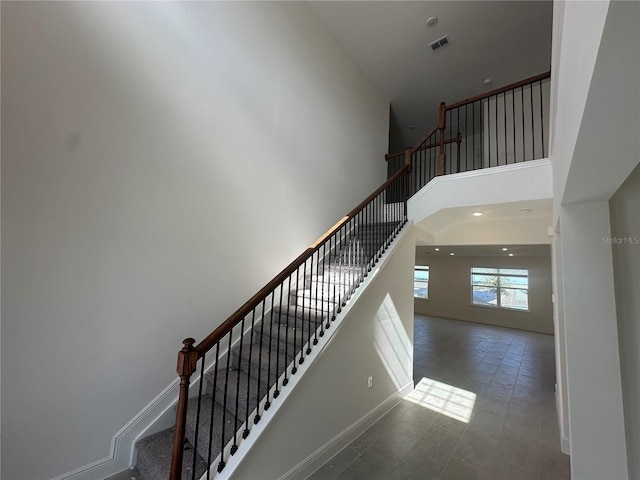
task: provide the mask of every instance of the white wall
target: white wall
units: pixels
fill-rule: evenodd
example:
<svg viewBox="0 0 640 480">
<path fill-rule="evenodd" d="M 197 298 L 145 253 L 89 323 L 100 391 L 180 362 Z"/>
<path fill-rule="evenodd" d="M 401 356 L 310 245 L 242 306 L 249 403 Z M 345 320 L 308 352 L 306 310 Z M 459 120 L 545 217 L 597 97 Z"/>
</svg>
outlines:
<svg viewBox="0 0 640 480">
<path fill-rule="evenodd" d="M 19 2 L 2 4 L 2 392 L 3 478 L 47 479 L 110 456 L 111 437 L 175 378 L 175 355 L 184 337 L 202 338 L 385 178 L 383 155 L 387 151 L 388 103 L 365 79 L 357 67 L 305 6 L 299 3 L 239 3 Z"/>
<path fill-rule="evenodd" d="M 343 446 L 348 443 L 349 432 L 345 432 L 360 420 L 408 385 L 412 385 L 413 373 L 413 325 L 412 272 L 415 252 L 415 238 L 410 231 L 396 244 L 384 266 L 379 270 L 347 315 L 335 335 L 306 373 L 277 414 L 276 421 L 269 424 L 232 478 L 242 480 L 277 479 L 288 473 L 287 478 L 304 478 L 331 457 L 326 455 L 334 445 Z M 373 387 L 369 389 L 366 382 L 369 376 L 373 376 Z"/>
<path fill-rule="evenodd" d="M 424 187 L 408 201 L 408 214 L 410 219 L 416 222 L 416 226 L 421 227 L 420 222 L 443 209 L 448 208 L 496 204 L 521 201 L 548 199 L 552 198 L 552 169 L 549 160 L 538 160 L 518 164 L 461 173 L 456 175 L 437 177 Z"/>
<path fill-rule="evenodd" d="M 620 275 L 613 262 L 611 245 L 602 239 L 612 236 L 609 218 L 609 201 L 640 160 L 640 147 L 637 133 L 640 129 L 640 78 L 637 73 L 640 69 L 640 4 L 636 2 L 606 2 L 558 2 L 554 15 L 554 64 L 552 70 L 552 141 L 550 155 L 554 171 L 554 219 L 559 219 L 560 240 L 555 247 L 562 250 L 554 259 L 562 264 L 555 268 L 562 286 L 557 291 L 562 293 L 559 332 L 565 336 L 558 341 L 566 346 L 566 396 L 570 431 L 572 475 L 579 479 L 628 478 L 635 464 L 626 455 L 629 448 L 623 400 L 621 354 L 624 349 L 619 340 L 619 319 L 616 309 L 617 292 L 613 280 Z"/>
<path fill-rule="evenodd" d="M 416 255 L 415 265 L 428 265 L 430 270 L 429 287 L 429 299 L 415 299 L 415 312 L 423 314 L 546 333 L 553 333 L 553 322 L 551 298 L 551 264 L 550 257 L 488 257 Z M 523 268 L 529 271 L 529 311 L 522 311 L 473 305 L 471 301 L 471 288 L 470 271 L 471 267 L 511 268 Z"/>
<path fill-rule="evenodd" d="M 556 0 L 554 4 L 554 24 L 553 31 L 551 81 L 552 89 L 551 94 L 550 151 L 553 155 L 553 171 L 554 192 L 562 192 L 566 183 L 570 164 L 595 64 L 610 0 L 584 1 Z M 559 215 L 558 209 L 562 196 L 554 196 L 554 224 Z"/>
<path fill-rule="evenodd" d="M 478 221 L 474 218 L 469 221 L 455 223 L 450 227 L 443 230 L 434 235 L 434 240 L 432 244 L 441 245 L 459 245 L 534 244 L 548 244 L 550 240 L 548 236 L 548 229 L 550 225 L 550 217 L 546 215 L 520 215 L 524 218 L 510 218 L 498 220 L 493 220 L 483 217 Z"/>
<path fill-rule="evenodd" d="M 570 430 L 569 425 L 566 365 L 566 338 L 564 322 L 564 301 L 561 238 L 560 230 L 556 227 L 552 247 L 552 288 L 555 302 L 553 306 L 556 384 L 556 406 L 558 417 L 562 453 L 570 454 Z"/>
<path fill-rule="evenodd" d="M 618 332 L 620 347 L 620 355 L 624 412 L 629 466 L 629 478 L 636 480 L 640 478 L 640 406 L 639 400 L 640 394 L 640 320 L 640 253 L 640 165 L 634 171 L 611 199 L 609 203 L 610 208 L 613 262 Z"/>
<path fill-rule="evenodd" d="M 560 213 L 563 272 L 564 314 L 564 327 L 566 342 L 566 369 L 567 373 L 571 467 L 573 478 L 584 480 L 617 479 L 626 479 L 628 475 L 621 386 L 620 363 L 616 317 L 611 248 L 602 239 L 610 236 L 608 202 L 592 202 L 563 206 Z"/>
</svg>

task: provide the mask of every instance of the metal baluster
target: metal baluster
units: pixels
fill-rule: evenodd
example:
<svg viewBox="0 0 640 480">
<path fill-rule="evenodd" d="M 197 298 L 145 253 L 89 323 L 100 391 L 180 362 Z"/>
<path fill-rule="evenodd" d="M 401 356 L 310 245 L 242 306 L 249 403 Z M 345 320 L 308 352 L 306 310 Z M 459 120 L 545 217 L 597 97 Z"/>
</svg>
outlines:
<svg viewBox="0 0 640 480">
<path fill-rule="evenodd" d="M 508 162 L 507 136 L 507 127 L 506 100 L 506 92 L 503 92 L 503 103 L 504 125 L 504 144 L 505 160 L 504 164 L 506 165 L 510 162 Z"/>
<path fill-rule="evenodd" d="M 246 438 L 250 432 L 248 427 L 249 425 L 250 403 L 251 379 L 252 378 L 248 371 L 247 374 L 247 408 L 245 414 L 245 429 L 243 433 L 243 438 Z M 252 311 L 249 345 L 249 353 L 248 364 L 251 365 L 252 363 L 252 356 L 254 341 L 255 319 L 255 307 Z M 256 387 L 258 400 L 260 399 L 260 386 L 259 383 Z M 238 374 L 240 370 L 238 367 Z"/>
<path fill-rule="evenodd" d="M 336 311 L 337 313 L 336 307 L 337 303 L 336 302 L 336 289 L 335 266 L 335 260 L 331 263 L 333 264 L 332 283 L 333 297 L 334 309 L 332 312 L 331 321 L 334 321 L 336 318 Z M 339 230 L 329 239 L 333 238 L 333 259 L 336 260 L 337 244 L 338 239 L 336 235 L 338 234 Z M 329 325 L 329 322 L 326 324 Z"/>
<path fill-rule="evenodd" d="M 484 168 L 485 163 L 484 162 L 485 157 L 484 144 L 485 135 L 484 132 L 486 131 L 488 137 L 488 127 L 485 123 L 485 118 L 483 114 L 481 109 L 480 111 L 479 138 L 480 147 L 479 164 L 478 168 Z M 479 107 L 483 106 L 482 105 L 480 100 Z"/>
<path fill-rule="evenodd" d="M 285 367 L 285 376 L 283 380 L 283 387 L 287 385 L 289 381 L 288 376 L 288 359 L 289 337 L 290 324 L 291 312 L 291 275 L 288 276 L 287 302 L 286 319 L 285 340 L 285 353 L 284 357 Z M 295 361 L 293 367 L 295 370 Z"/>
<path fill-rule="evenodd" d="M 459 106 L 456 110 L 457 114 L 457 127 L 459 133 L 460 127 L 460 108 Z M 460 173 L 460 166 L 458 161 L 457 168 L 457 172 L 455 173 Z M 460 145 L 458 143 L 458 157 L 459 158 Z"/>
<path fill-rule="evenodd" d="M 303 365 L 304 361 L 304 327 L 305 315 L 306 293 L 306 260 L 303 266 L 302 289 L 303 293 L 302 298 L 302 315 L 300 323 L 301 328 L 300 331 L 300 357 L 298 363 Z"/>
<path fill-rule="evenodd" d="M 322 275 L 323 285 L 322 289 L 324 298 L 325 294 L 325 290 L 326 288 L 327 303 L 327 321 L 329 317 L 330 296 L 329 293 L 330 292 L 325 261 L 326 259 L 326 252 L 327 240 L 325 240 L 322 245 L 323 252 L 322 255 Z M 320 333 L 320 337 L 324 337 L 324 312 L 324 303 L 323 308 L 322 314 L 320 320 L 321 328 Z M 329 325 L 328 320 L 326 325 Z"/>
<path fill-rule="evenodd" d="M 311 319 L 312 315 L 311 311 L 314 309 L 317 315 L 318 298 L 317 295 L 317 289 L 316 287 L 315 308 L 312 307 L 314 302 L 312 294 L 313 286 L 313 253 L 310 258 L 309 265 L 309 279 L 310 277 L 309 294 L 310 297 L 309 302 L 309 306 L 310 310 L 308 316 L 308 338 L 306 354 L 308 356 L 311 352 L 311 337 L 313 333 L 312 330 Z M 305 277 L 306 280 L 306 274 Z"/>
<path fill-rule="evenodd" d="M 421 155 L 422 151 L 420 148 L 416 153 L 416 172 L 415 176 L 416 178 L 416 191 L 419 191 L 421 187 L 421 168 L 422 168 L 420 155 Z"/>
<path fill-rule="evenodd" d="M 313 285 L 313 256 L 317 254 L 318 255 L 317 260 L 316 277 L 315 284 L 316 310 L 315 314 L 316 318 L 314 322 L 314 336 L 313 345 L 317 345 L 318 341 L 318 328 L 317 321 L 318 317 L 322 315 L 324 303 L 324 296 L 321 289 L 320 293 L 320 297 L 318 293 L 319 277 L 320 260 L 319 255 L 319 245 L 317 249 L 312 255 L 311 258 L 311 275 L 312 287 Z M 320 299 L 320 308 L 318 308 L 318 299 Z M 322 319 L 320 323 L 322 326 Z"/>
<path fill-rule="evenodd" d="M 296 275 L 296 295 L 294 299 L 294 321 L 293 332 L 294 336 L 293 341 L 293 366 L 291 372 L 292 376 L 297 373 L 296 357 L 297 353 L 296 351 L 298 326 L 297 328 L 298 318 L 298 296 L 297 292 L 300 286 L 299 283 L 299 266 L 295 273 Z"/>
<path fill-rule="evenodd" d="M 464 131 L 465 139 L 465 171 L 469 171 L 469 164 L 468 143 L 469 145 L 468 138 L 468 104 L 466 104 L 465 107 L 465 127 Z"/>
<path fill-rule="evenodd" d="M 262 377 L 262 351 L 264 339 L 265 319 L 265 298 L 262 301 L 261 320 L 260 318 L 261 325 L 261 329 L 259 342 L 258 363 L 258 368 L 257 385 L 260 386 Z M 258 400 L 258 404 L 255 417 L 254 418 L 254 424 L 256 424 L 261 420 L 259 402 Z M 247 369 L 247 374 L 250 375 L 249 369 L 250 369 L 252 365 L 249 365 Z"/>
<path fill-rule="evenodd" d="M 436 159 L 434 154 L 435 148 L 435 147 L 430 149 L 430 163 L 431 167 L 430 174 L 430 180 L 434 178 L 435 177 L 436 167 Z"/>
<path fill-rule="evenodd" d="M 271 304 L 269 326 L 268 358 L 267 381 L 267 390 L 266 401 L 264 405 L 264 409 L 265 411 L 269 409 L 271 405 L 270 399 L 271 375 L 271 363 L 273 347 L 273 321 L 274 299 L 274 292 L 272 289 L 271 296 Z M 277 384 L 278 375 L 276 371 L 275 378 L 275 383 Z M 264 316 L 264 310 L 263 312 L 263 318 Z"/>
<path fill-rule="evenodd" d="M 202 397 L 202 391 L 205 378 L 204 377 L 205 355 L 203 354 L 201 361 L 200 382 L 198 390 L 198 397 L 195 429 L 193 450 L 192 465 L 191 479 L 195 480 L 195 476 L 197 460 L 197 451 L 199 431 L 200 418 Z M 209 444 L 209 449 L 211 449 L 211 444 Z"/>
<path fill-rule="evenodd" d="M 539 83 L 540 95 L 539 93 L 540 101 L 540 105 L 541 135 L 542 157 L 540 158 L 545 158 L 544 139 L 544 127 L 543 104 L 543 97 L 542 80 L 540 80 Z"/>
<path fill-rule="evenodd" d="M 228 335 L 229 339 L 227 351 L 227 358 L 225 374 L 225 381 L 223 398 L 222 429 L 221 435 L 222 441 L 221 459 L 218 465 L 218 472 L 222 471 L 226 464 L 224 460 L 224 450 L 226 427 L 227 402 L 228 390 L 228 386 L 231 355 L 232 338 L 233 334 L 233 328 L 231 328 Z M 239 364 L 241 363 L 241 359 L 239 359 Z M 211 443 L 208 448 L 211 449 Z"/>
<path fill-rule="evenodd" d="M 447 157 L 447 161 L 448 171 L 447 173 L 451 174 L 453 169 L 452 166 L 452 161 L 453 157 L 452 152 L 452 143 L 448 143 L 447 148 L 448 148 Z M 447 111 L 449 118 L 447 122 L 447 125 L 449 129 L 449 141 L 452 137 L 452 112 L 451 110 Z"/>
<path fill-rule="evenodd" d="M 513 131 L 513 135 L 514 157 L 514 162 L 512 163 L 517 163 L 517 158 L 516 137 L 516 131 L 515 110 L 515 90 L 512 90 L 512 113 Z"/>
<path fill-rule="evenodd" d="M 524 87 L 520 87 L 521 93 L 521 105 L 522 127 L 522 140 L 523 146 L 522 144 L 523 156 L 523 161 L 526 161 L 525 140 L 525 124 L 524 119 L 525 121 L 524 110 Z"/>
<path fill-rule="evenodd" d="M 496 93 L 495 98 L 495 123 L 496 143 L 496 147 L 495 151 L 496 159 L 496 166 L 500 165 L 499 164 L 499 157 L 498 136 L 498 97 Z"/>
<path fill-rule="evenodd" d="M 236 386 L 235 405 L 233 443 L 231 450 L 231 456 L 237 451 L 237 433 L 239 428 L 238 423 L 239 412 L 240 372 L 239 367 L 237 371 Z M 243 342 L 244 334 L 245 316 L 242 317 L 240 330 L 239 351 L 239 358 L 242 359 Z"/>
<path fill-rule="evenodd" d="M 280 285 L 280 289 L 279 296 L 277 325 L 276 358 L 276 381 L 274 393 L 272 398 L 278 398 L 280 392 L 278 380 L 279 376 L 280 368 L 280 358 L 281 354 L 280 350 L 281 330 L 282 325 L 281 321 L 282 309 L 282 298 L 284 286 L 284 280 Z M 286 356 L 283 362 L 285 373 L 286 378 Z M 272 304 L 272 309 L 274 308 Z"/>
<path fill-rule="evenodd" d="M 535 154 L 535 136 L 534 121 L 533 100 L 533 84 L 530 84 L 530 102 L 531 118 L 531 122 L 532 138 L 531 136 L 532 144 L 532 160 L 536 159 Z"/>
<path fill-rule="evenodd" d="M 378 230 L 379 228 L 383 228 L 383 222 L 384 218 L 383 217 L 381 197 L 377 196 L 374 200 L 377 204 L 378 208 L 378 224 L 376 230 L 376 244 L 379 245 L 378 252 L 378 261 L 381 258 L 385 248 L 385 244 L 383 236 Z"/>
<path fill-rule="evenodd" d="M 487 100 L 487 116 L 486 114 L 487 122 L 487 140 L 488 158 L 488 165 L 490 168 L 491 164 L 491 141 L 490 136 L 491 126 L 490 124 L 491 120 L 491 116 L 490 112 L 491 102 L 489 97 Z M 485 168 L 485 165 L 483 163 L 482 168 Z"/>
<path fill-rule="evenodd" d="M 342 300 L 343 280 L 343 276 L 342 272 L 343 268 L 342 236 L 342 232 L 344 225 L 338 229 L 338 246 L 336 251 L 338 262 L 338 297 L 335 299 L 338 306 L 336 313 L 342 312 Z"/>
<path fill-rule="evenodd" d="M 217 385 L 217 377 L 219 358 L 219 354 L 220 342 L 216 343 L 215 361 L 213 366 L 213 370 L 215 374 L 213 378 L 212 395 L 211 404 L 209 435 L 209 440 L 208 444 L 211 446 L 213 438 L 214 419 L 215 405 L 216 404 L 215 400 Z M 212 450 L 213 449 L 209 448 L 207 463 L 209 467 L 212 463 Z M 207 480 L 210 480 L 210 468 L 207 468 Z"/>
</svg>

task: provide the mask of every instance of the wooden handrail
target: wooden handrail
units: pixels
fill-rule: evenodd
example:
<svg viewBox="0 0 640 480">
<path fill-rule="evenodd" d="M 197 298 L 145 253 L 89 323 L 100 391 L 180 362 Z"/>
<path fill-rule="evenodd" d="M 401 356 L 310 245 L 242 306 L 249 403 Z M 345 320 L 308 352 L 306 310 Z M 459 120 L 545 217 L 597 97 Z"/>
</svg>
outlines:
<svg viewBox="0 0 640 480">
<path fill-rule="evenodd" d="M 436 124 L 430 131 L 421 138 L 420 139 L 411 149 L 411 154 L 415 153 L 426 140 L 438 130 L 440 124 Z"/>
<path fill-rule="evenodd" d="M 225 321 L 195 347 L 199 359 L 205 354 L 223 338 L 248 314 L 259 305 L 266 296 L 273 291 L 312 256 L 327 240 L 330 236 L 344 226 L 348 221 L 359 213 L 374 199 L 411 167 L 406 164 L 384 183 L 330 229 L 268 283 L 253 296 Z"/>
<path fill-rule="evenodd" d="M 446 106 L 446 110 L 451 110 L 477 101 L 482 100 L 501 93 L 533 83 L 543 80 L 550 77 L 551 72 L 550 71 L 507 85 L 469 98 Z"/>
<path fill-rule="evenodd" d="M 390 154 L 385 154 L 385 161 L 387 161 L 391 158 L 400 157 L 404 157 L 405 151 L 400 151 L 402 152 L 398 152 Z"/>
</svg>

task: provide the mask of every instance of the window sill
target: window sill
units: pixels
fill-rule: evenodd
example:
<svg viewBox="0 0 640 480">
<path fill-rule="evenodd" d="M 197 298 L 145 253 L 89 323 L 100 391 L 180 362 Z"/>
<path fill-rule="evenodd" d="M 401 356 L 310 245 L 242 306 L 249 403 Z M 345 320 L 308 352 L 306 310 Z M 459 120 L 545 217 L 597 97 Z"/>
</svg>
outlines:
<svg viewBox="0 0 640 480">
<path fill-rule="evenodd" d="M 475 304 L 473 303 L 469 305 L 472 307 L 487 308 L 497 310 L 503 310 L 511 312 L 522 312 L 526 313 L 531 311 L 530 309 L 526 309 L 514 308 L 499 306 L 489 305 Z"/>
</svg>

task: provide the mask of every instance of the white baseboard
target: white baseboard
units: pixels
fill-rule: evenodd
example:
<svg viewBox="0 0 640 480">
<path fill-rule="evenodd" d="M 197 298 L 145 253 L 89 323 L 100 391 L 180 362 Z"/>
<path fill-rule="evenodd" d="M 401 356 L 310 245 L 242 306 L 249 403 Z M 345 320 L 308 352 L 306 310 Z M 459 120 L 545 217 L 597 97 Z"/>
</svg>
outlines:
<svg viewBox="0 0 640 480">
<path fill-rule="evenodd" d="M 570 440 L 566 437 L 562 427 L 562 419 L 560 413 L 562 410 L 561 404 L 561 400 L 558 392 L 557 383 L 554 388 L 554 392 L 558 425 L 559 430 L 561 435 L 560 444 L 561 448 L 561 452 L 567 455 L 570 455 Z"/>
<path fill-rule="evenodd" d="M 413 390 L 413 382 L 410 382 L 396 392 L 391 395 L 379 405 L 318 449 L 277 480 L 296 480 L 306 478 L 332 458 L 360 435 L 373 424 L 381 418 L 399 402 L 403 398 Z"/>
<path fill-rule="evenodd" d="M 179 379 L 176 379 L 113 436 L 110 446 L 109 456 L 55 477 L 50 480 L 93 480 L 107 478 L 131 467 L 134 460 L 134 444 L 140 438 L 172 426 L 175 419 L 172 408 L 177 399 Z"/>
<path fill-rule="evenodd" d="M 561 439 L 561 449 L 562 453 L 567 454 L 565 455 L 570 455 L 570 440 L 564 437 L 562 438 Z"/>
</svg>

